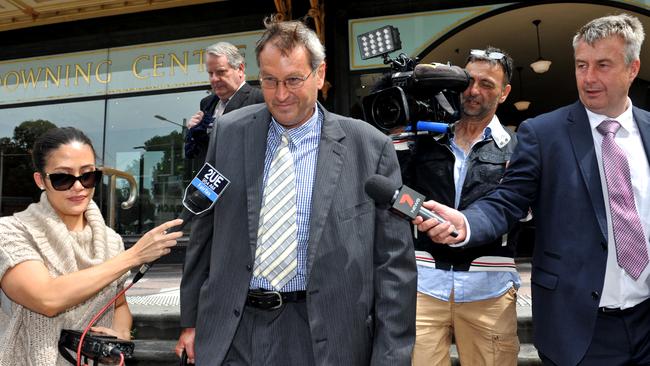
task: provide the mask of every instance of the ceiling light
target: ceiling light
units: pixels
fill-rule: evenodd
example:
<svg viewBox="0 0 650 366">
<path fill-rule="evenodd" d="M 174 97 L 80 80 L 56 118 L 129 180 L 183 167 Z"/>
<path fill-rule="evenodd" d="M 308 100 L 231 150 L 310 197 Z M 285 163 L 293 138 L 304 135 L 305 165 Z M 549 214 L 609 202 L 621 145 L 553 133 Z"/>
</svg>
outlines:
<svg viewBox="0 0 650 366">
<path fill-rule="evenodd" d="M 531 103 L 530 101 L 523 99 L 523 85 L 521 73 L 523 68 L 521 66 L 517 66 L 516 69 L 518 71 L 519 81 L 519 99 L 520 100 L 513 104 L 518 111 L 524 111 L 528 109 Z"/>
<path fill-rule="evenodd" d="M 544 73 L 548 71 L 550 67 L 552 62 L 548 60 L 543 59 L 541 55 L 541 48 L 539 32 L 539 25 L 542 21 L 538 19 L 532 22 L 536 28 L 537 39 L 538 53 L 538 59 L 534 62 L 530 64 L 530 66 L 534 72 L 539 73 Z"/>
</svg>

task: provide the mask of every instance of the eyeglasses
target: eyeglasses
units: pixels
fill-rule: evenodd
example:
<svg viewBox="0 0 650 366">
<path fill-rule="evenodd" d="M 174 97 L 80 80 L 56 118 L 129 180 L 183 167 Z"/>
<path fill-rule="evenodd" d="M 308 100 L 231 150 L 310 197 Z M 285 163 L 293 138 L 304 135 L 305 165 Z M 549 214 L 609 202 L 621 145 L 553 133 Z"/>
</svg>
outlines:
<svg viewBox="0 0 650 366">
<path fill-rule="evenodd" d="M 260 84 L 262 88 L 267 89 L 276 89 L 281 82 L 287 89 L 291 89 L 293 90 L 301 88 L 304 84 L 304 82 L 319 68 L 315 68 L 307 76 L 301 77 L 289 77 L 283 80 L 278 79 L 273 77 L 266 77 L 260 78 Z"/>
<path fill-rule="evenodd" d="M 74 185 L 77 180 L 81 183 L 84 188 L 93 188 L 101 181 L 102 175 L 102 170 L 96 170 L 81 174 L 80 176 L 75 176 L 71 174 L 63 173 L 46 173 L 45 175 L 50 181 L 53 188 L 58 191 L 65 191 L 69 189 Z"/>
<path fill-rule="evenodd" d="M 499 52 L 488 52 L 485 50 L 476 49 L 472 49 L 471 51 L 470 49 L 470 55 L 473 56 L 488 58 L 494 60 L 502 60 L 505 56 L 503 53 Z"/>
</svg>

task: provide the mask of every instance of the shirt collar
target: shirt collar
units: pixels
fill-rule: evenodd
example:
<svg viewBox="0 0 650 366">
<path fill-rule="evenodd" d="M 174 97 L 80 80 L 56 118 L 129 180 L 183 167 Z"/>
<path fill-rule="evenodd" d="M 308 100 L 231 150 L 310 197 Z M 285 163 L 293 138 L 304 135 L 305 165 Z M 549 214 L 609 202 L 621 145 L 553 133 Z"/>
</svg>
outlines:
<svg viewBox="0 0 650 366">
<path fill-rule="evenodd" d="M 508 144 L 511 138 L 505 129 L 501 124 L 498 118 L 495 114 L 489 124 L 485 128 L 483 132 L 483 140 L 489 139 L 491 137 L 499 148 L 503 148 L 504 146 Z"/>
<path fill-rule="evenodd" d="M 296 128 L 288 129 L 283 126 L 277 122 L 273 116 L 271 116 L 271 124 L 269 134 L 270 132 L 275 140 L 276 137 L 279 141 L 281 135 L 286 132 L 288 134 L 291 141 L 294 145 L 298 145 L 313 129 L 317 128 L 318 121 L 320 112 L 318 105 L 316 103 L 312 116 L 302 125 Z"/>
<path fill-rule="evenodd" d="M 500 122 L 498 118 L 495 114 L 490 122 L 486 128 L 484 132 L 484 138 L 488 138 L 491 136 L 499 148 L 503 148 L 505 146 L 510 142 L 511 138 L 510 136 Z"/>
<path fill-rule="evenodd" d="M 609 117 L 605 115 L 595 113 L 591 111 L 585 107 L 589 121 L 591 129 L 596 129 L 597 126 L 605 120 L 616 120 L 621 126 L 624 129 L 628 132 L 633 132 L 636 128 L 634 122 L 632 110 L 633 108 L 632 102 L 628 96 L 628 106 L 624 112 L 620 115 L 614 118 Z"/>
<path fill-rule="evenodd" d="M 229 98 L 223 99 L 220 98 L 219 101 L 220 102 L 224 104 L 227 104 L 233 97 L 242 87 L 246 82 L 245 79 L 233 93 Z"/>
</svg>

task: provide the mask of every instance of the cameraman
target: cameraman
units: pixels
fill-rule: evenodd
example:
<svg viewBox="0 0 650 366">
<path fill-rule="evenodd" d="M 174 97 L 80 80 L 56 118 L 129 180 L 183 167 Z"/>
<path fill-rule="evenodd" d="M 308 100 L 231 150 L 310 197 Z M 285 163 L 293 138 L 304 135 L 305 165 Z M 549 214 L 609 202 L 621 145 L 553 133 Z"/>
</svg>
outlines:
<svg viewBox="0 0 650 366">
<path fill-rule="evenodd" d="M 424 234 L 415 239 L 418 276 L 416 339 L 413 355 L 413 366 L 450 364 L 449 352 L 453 334 L 462 365 L 516 365 L 519 347 L 516 312 L 516 292 L 520 285 L 520 279 L 514 264 L 514 243 L 509 245 L 506 237 L 479 247 L 468 249 L 461 247 L 434 243 Z M 461 209 L 490 192 L 501 180 L 516 142 L 514 134 L 502 126 L 495 113 L 499 104 L 505 101 L 511 89 L 512 59 L 502 50 L 488 46 L 486 50 L 471 50 L 465 67 L 471 77 L 470 84 L 461 96 L 461 115 L 452 132 L 437 139 L 421 134 L 415 141 L 415 150 L 404 170 L 406 183 L 430 199 Z"/>
<path fill-rule="evenodd" d="M 200 111 L 193 115 L 187 123 L 188 130 L 185 141 L 185 156 L 189 159 L 196 158 L 201 164 L 204 160 L 209 141 L 209 137 L 215 119 L 221 115 L 248 105 L 264 102 L 262 92 L 258 89 L 249 85 L 245 80 L 245 61 L 236 46 L 226 42 L 219 42 L 210 46 L 206 50 L 206 59 L 205 64 L 213 94 L 202 99 L 200 103 Z"/>
</svg>

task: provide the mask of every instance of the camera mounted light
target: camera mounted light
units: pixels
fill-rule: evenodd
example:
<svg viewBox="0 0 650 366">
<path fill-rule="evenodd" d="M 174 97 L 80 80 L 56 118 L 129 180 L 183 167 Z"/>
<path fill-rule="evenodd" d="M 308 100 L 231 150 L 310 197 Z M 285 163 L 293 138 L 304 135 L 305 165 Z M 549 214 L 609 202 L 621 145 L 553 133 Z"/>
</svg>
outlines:
<svg viewBox="0 0 650 366">
<path fill-rule="evenodd" d="M 358 45 L 362 60 L 382 56 L 386 57 L 387 54 L 401 49 L 401 43 L 399 31 L 396 27 L 388 25 L 369 32 L 363 33 L 357 36 Z"/>
</svg>

